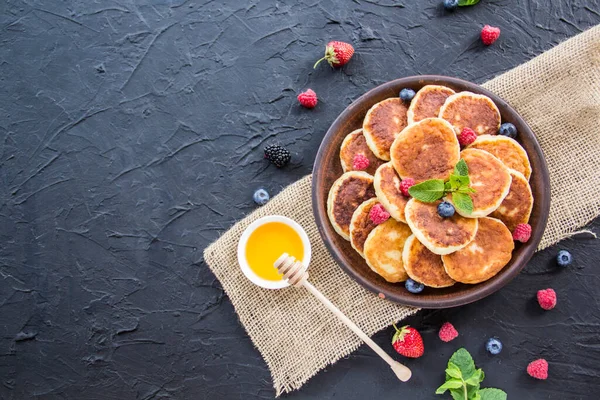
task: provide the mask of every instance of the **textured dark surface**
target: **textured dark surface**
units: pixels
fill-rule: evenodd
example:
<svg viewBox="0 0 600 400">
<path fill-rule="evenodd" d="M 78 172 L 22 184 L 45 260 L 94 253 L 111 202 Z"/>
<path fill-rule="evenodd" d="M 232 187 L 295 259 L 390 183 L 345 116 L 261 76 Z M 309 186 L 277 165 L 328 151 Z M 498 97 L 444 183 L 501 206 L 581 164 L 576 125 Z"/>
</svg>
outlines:
<svg viewBox="0 0 600 400">
<path fill-rule="evenodd" d="M 482 1 L 479 5 L 446 15 L 438 0 L 226 1 L 2 1 L 0 11 L 0 399 L 201 399 L 272 398 L 274 394 L 266 366 L 243 331 L 227 298 L 201 258 L 202 248 L 255 207 L 250 197 L 256 187 L 265 186 L 272 194 L 309 172 L 322 135 L 338 113 L 363 92 L 383 82 L 406 75 L 437 73 L 482 82 L 523 62 L 600 21 L 599 0 L 557 1 Z M 427 352 L 423 358 L 408 362 L 415 374 L 409 384 L 398 383 L 381 361 L 365 347 L 318 375 L 288 398 L 340 398 L 429 399 L 443 379 L 443 366 L 453 350 L 466 345 L 486 374 L 485 385 L 504 388 L 512 399 L 592 399 L 600 392 L 599 242 L 578 237 L 536 255 L 525 271 L 502 291 L 482 301 L 459 309 L 421 313 L 408 321 L 423 331 Z M 331 38 L 354 42 L 358 53 L 343 71 L 311 67 Z M 262 160 L 261 146 L 276 140 L 293 150 L 292 164 L 280 171 Z M 540 355 L 550 361 L 550 380 L 535 382 L 523 372 L 527 363 Z M 558 290 L 559 304 L 555 311 L 541 312 L 533 299 L 536 290 L 550 286 Z M 495 45 L 485 49 L 476 38 L 483 23 L 501 26 L 503 35 Z M 309 85 L 321 96 L 319 106 L 311 111 L 298 108 L 294 95 Z M 450 319 L 462 335 L 448 345 L 435 338 L 440 323 Z M 558 271 L 552 260 L 558 248 L 569 248 L 576 257 L 575 267 Z M 482 345 L 489 335 L 499 335 L 506 347 L 499 357 L 488 357 Z M 390 329 L 374 337 L 389 352 Z M 598 220 L 591 228 L 600 231 Z"/>
</svg>

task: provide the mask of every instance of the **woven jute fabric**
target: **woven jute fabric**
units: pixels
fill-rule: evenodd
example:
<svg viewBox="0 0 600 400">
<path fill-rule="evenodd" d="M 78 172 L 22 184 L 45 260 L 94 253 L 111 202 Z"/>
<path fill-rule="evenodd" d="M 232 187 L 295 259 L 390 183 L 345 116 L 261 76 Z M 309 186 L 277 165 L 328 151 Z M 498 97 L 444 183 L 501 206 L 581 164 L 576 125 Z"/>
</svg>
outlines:
<svg viewBox="0 0 600 400">
<path fill-rule="evenodd" d="M 204 251 L 205 260 L 220 281 L 249 336 L 269 367 L 277 395 L 297 389 L 320 370 L 355 350 L 362 342 L 305 289 L 289 288 L 277 291 L 261 289 L 246 279 L 237 264 L 237 243 L 244 229 L 257 218 L 273 214 L 288 216 L 304 227 L 312 245 L 312 260 L 310 264 L 310 281 L 351 319 L 369 335 L 414 313 L 417 309 L 388 302 L 367 291 L 345 274 L 329 254 L 319 235 L 312 213 L 311 196 L 311 177 L 307 176 L 286 188 L 268 203 L 239 222 Z M 600 214 L 600 25 L 579 35 L 526 63 L 482 85 L 506 100 L 524 117 L 538 137 L 550 169 L 552 202 L 548 225 L 539 249 L 552 245 L 573 232 Z"/>
</svg>

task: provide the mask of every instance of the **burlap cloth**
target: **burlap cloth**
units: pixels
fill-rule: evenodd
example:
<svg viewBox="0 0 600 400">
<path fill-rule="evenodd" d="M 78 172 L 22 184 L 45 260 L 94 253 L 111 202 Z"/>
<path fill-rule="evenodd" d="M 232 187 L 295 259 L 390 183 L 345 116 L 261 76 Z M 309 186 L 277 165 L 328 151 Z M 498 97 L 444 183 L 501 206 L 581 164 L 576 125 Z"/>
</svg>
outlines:
<svg viewBox="0 0 600 400">
<path fill-rule="evenodd" d="M 311 177 L 307 176 L 286 188 L 269 202 L 238 223 L 204 251 L 206 262 L 222 284 L 248 334 L 269 367 L 277 395 L 299 388 L 321 369 L 347 355 L 361 345 L 361 341 L 304 289 L 289 288 L 277 291 L 264 290 L 255 286 L 242 275 L 236 259 L 237 242 L 244 228 L 257 218 L 271 214 L 285 215 L 295 220 L 306 229 L 312 245 L 311 282 L 352 320 L 370 335 L 414 313 L 417 309 L 395 304 L 379 298 L 349 278 L 332 259 L 321 240 L 313 217 L 311 205 Z M 600 214 L 600 25 L 572 38 L 526 63 L 482 85 L 506 100 L 521 114 L 535 132 L 544 151 L 550 171 L 552 204 L 547 227 L 539 249 L 552 245 L 575 231 Z"/>
</svg>

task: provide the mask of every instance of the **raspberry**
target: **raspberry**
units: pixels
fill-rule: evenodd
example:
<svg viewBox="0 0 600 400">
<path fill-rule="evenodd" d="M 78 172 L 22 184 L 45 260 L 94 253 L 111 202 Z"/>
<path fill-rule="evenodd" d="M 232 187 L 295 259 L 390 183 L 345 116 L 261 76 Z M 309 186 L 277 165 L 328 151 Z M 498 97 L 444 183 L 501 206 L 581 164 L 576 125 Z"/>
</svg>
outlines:
<svg viewBox="0 0 600 400">
<path fill-rule="evenodd" d="M 550 310 L 555 307 L 557 303 L 557 299 L 556 294 L 554 290 L 550 288 L 543 290 L 539 290 L 537 293 L 537 299 L 540 306 L 545 310 Z"/>
<path fill-rule="evenodd" d="M 532 227 L 528 224 L 518 224 L 514 231 L 513 232 L 513 239 L 517 241 L 519 241 L 523 243 L 527 242 L 530 238 L 532 230 Z"/>
<path fill-rule="evenodd" d="M 384 222 L 390 218 L 390 215 L 381 204 L 375 204 L 371 209 L 369 213 L 369 217 L 370 219 L 374 224 L 378 225 Z"/>
<path fill-rule="evenodd" d="M 499 38 L 500 34 L 500 29 L 496 27 L 493 27 L 489 25 L 485 25 L 482 29 L 481 34 L 481 39 L 483 43 L 483 44 L 488 45 L 488 46 L 492 44 Z"/>
<path fill-rule="evenodd" d="M 544 380 L 548 378 L 548 362 L 544 359 L 538 359 L 531 362 L 527 367 L 527 373 L 534 378 Z"/>
<path fill-rule="evenodd" d="M 297 97 L 297 98 L 301 105 L 305 107 L 310 109 L 314 108 L 317 104 L 318 100 L 317 95 L 312 89 L 308 89 L 304 92 L 300 93 Z"/>
<path fill-rule="evenodd" d="M 471 129 L 467 127 L 465 127 L 458 136 L 458 140 L 460 145 L 463 146 L 467 146 L 474 142 L 477 138 L 477 134 Z"/>
<path fill-rule="evenodd" d="M 415 183 L 414 179 L 410 178 L 405 178 L 407 179 L 402 180 L 400 184 L 400 190 L 404 196 L 409 197 L 410 197 L 410 195 L 408 191 L 409 188 L 415 184 Z"/>
<path fill-rule="evenodd" d="M 370 163 L 369 159 L 364 155 L 362 154 L 356 154 L 354 157 L 353 162 L 353 166 L 352 164 L 353 169 L 358 171 L 367 169 L 369 167 Z"/>
<path fill-rule="evenodd" d="M 456 338 L 459 335 L 457 331 L 451 323 L 447 322 L 445 322 L 442 326 L 439 331 L 439 337 L 442 341 L 447 342 L 449 342 Z"/>
</svg>

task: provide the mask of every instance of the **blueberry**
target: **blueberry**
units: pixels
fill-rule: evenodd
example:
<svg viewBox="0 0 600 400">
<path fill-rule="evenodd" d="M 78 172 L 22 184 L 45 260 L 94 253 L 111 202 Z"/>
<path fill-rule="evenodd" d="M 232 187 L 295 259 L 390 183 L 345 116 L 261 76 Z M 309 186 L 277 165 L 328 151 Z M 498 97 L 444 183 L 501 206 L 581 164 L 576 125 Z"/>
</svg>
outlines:
<svg viewBox="0 0 600 400">
<path fill-rule="evenodd" d="M 403 101 L 408 102 L 412 100 L 415 95 L 415 91 L 409 88 L 405 88 L 400 91 L 399 96 Z"/>
<path fill-rule="evenodd" d="M 444 8 L 449 11 L 453 11 L 458 7 L 459 1 L 457 0 L 444 0 L 443 3 Z"/>
<path fill-rule="evenodd" d="M 269 201 L 270 197 L 267 191 L 266 190 L 261 188 L 261 189 L 256 190 L 256 191 L 253 196 L 253 199 L 255 203 L 259 205 L 263 205 L 267 203 Z"/>
<path fill-rule="evenodd" d="M 440 203 L 437 208 L 438 215 L 444 218 L 448 218 L 453 216 L 455 212 L 455 208 L 454 207 L 451 203 L 447 202 L 443 201 L 445 202 Z"/>
<path fill-rule="evenodd" d="M 486 344 L 486 350 L 490 353 L 494 355 L 496 355 L 500 353 L 502 349 L 502 344 L 498 339 L 494 338 L 489 338 Z"/>
<path fill-rule="evenodd" d="M 558 253 L 557 258 L 557 262 L 559 266 L 564 267 L 571 265 L 573 260 L 571 253 L 565 250 L 560 250 Z"/>
<path fill-rule="evenodd" d="M 517 135 L 517 129 L 514 124 L 510 123 L 504 123 L 500 126 L 498 134 L 499 133 L 501 135 L 506 136 L 510 138 L 515 138 Z"/>
<path fill-rule="evenodd" d="M 422 292 L 424 289 L 424 285 L 409 278 L 405 283 L 405 286 L 408 291 L 416 294 Z"/>
</svg>

